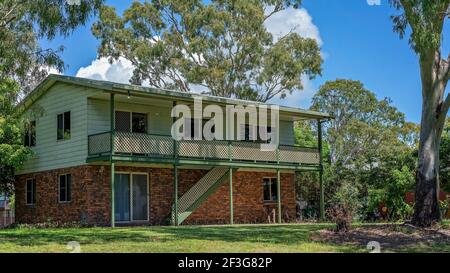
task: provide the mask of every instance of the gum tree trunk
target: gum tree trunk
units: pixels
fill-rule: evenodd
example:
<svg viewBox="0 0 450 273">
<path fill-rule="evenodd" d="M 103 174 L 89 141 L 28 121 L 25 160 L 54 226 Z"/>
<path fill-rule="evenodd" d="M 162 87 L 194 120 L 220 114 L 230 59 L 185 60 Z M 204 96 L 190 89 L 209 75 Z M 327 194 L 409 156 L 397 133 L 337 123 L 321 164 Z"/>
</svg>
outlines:
<svg viewBox="0 0 450 273">
<path fill-rule="evenodd" d="M 418 170 L 416 174 L 415 209 L 413 220 L 413 223 L 418 226 L 428 226 L 435 222 L 440 221 L 440 215 L 438 199 L 439 189 L 439 136 L 437 135 L 437 131 L 434 110 L 424 107 L 422 118 L 420 134 Z"/>
<path fill-rule="evenodd" d="M 418 160 L 418 169 L 416 175 L 415 206 L 413 219 L 412 221 L 415 226 L 426 227 L 438 222 L 441 220 L 439 201 L 439 149 L 442 132 L 450 101 L 450 95 L 444 100 L 445 91 L 448 80 L 448 63 L 441 61 L 440 53 L 436 52 L 431 58 L 421 60 L 422 94 L 423 101 Z"/>
</svg>

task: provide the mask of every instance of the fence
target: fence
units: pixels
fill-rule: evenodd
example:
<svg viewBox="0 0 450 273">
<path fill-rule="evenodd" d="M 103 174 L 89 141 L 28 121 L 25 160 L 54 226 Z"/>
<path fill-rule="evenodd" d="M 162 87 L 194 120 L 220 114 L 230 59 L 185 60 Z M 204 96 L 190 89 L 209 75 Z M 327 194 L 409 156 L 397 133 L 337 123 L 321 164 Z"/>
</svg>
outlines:
<svg viewBox="0 0 450 273">
<path fill-rule="evenodd" d="M 7 211 L 0 211 L 0 228 L 3 228 L 12 224 L 13 222 L 14 224 L 15 218 L 14 211 L 10 210 L 5 210 Z"/>
</svg>

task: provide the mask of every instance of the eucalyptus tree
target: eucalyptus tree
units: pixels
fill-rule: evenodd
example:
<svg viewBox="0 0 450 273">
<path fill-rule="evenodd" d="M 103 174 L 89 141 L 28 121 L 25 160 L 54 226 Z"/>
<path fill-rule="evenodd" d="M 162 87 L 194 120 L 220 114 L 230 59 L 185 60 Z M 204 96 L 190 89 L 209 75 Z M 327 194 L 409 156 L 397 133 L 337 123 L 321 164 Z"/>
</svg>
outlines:
<svg viewBox="0 0 450 273">
<path fill-rule="evenodd" d="M 325 160 L 325 179 L 327 198 L 330 202 L 346 202 L 351 201 L 359 204 L 347 204 L 346 207 L 353 210 L 359 209 L 362 217 L 364 213 L 363 209 L 367 204 L 368 195 L 370 190 L 384 188 L 389 181 L 393 179 L 392 174 L 402 170 L 404 166 L 410 169 L 414 169 L 415 161 L 412 155 L 416 147 L 416 125 L 405 121 L 404 114 L 396 109 L 388 98 L 378 100 L 374 93 L 366 89 L 362 83 L 358 81 L 339 79 L 334 81 L 329 81 L 322 85 L 313 98 L 312 109 L 329 113 L 335 117 L 325 124 L 324 134 L 327 141 L 329 160 Z M 347 193 L 357 193 L 357 198 L 345 200 L 339 200 L 339 198 L 347 199 Z"/>
<path fill-rule="evenodd" d="M 64 69 L 64 64 L 59 55 L 63 51 L 63 46 L 55 49 L 49 48 L 42 48 L 39 42 L 46 39 L 51 40 L 58 35 L 66 37 L 72 33 L 78 26 L 86 24 L 91 16 L 99 10 L 104 0 L 82 0 L 78 1 L 56 0 L 0 0 L 0 77 L 3 79 L 9 78 L 19 82 L 21 90 L 27 93 L 34 86 L 46 76 L 50 68 L 54 68 L 60 71 Z"/>
<path fill-rule="evenodd" d="M 276 96 L 284 97 L 292 92 L 303 89 L 301 76 L 305 75 L 311 78 L 321 73 L 322 60 L 319 46 L 314 39 L 304 38 L 292 31 L 281 37 L 275 37 L 267 31 L 265 24 L 272 16 L 284 10 L 288 7 L 299 8 L 301 0 L 214 0 L 207 2 L 199 0 L 188 1 L 169 0 L 135 1 L 120 17 L 112 6 L 101 9 L 100 18 L 92 28 L 93 33 L 101 42 L 98 52 L 99 57 L 107 57 L 111 62 L 120 58 L 124 58 L 130 61 L 134 67 L 131 83 L 136 84 L 148 83 L 151 87 L 164 88 L 172 88 L 187 92 L 192 91 L 192 85 L 200 86 L 213 95 L 263 101 L 267 101 Z"/>
<path fill-rule="evenodd" d="M 450 0 L 390 0 L 391 4 L 402 13 L 393 17 L 394 31 L 399 32 L 401 39 L 410 32 L 409 42 L 412 48 L 419 58 L 420 73 L 422 85 L 422 111 L 418 159 L 418 169 L 416 177 L 415 207 L 413 223 L 418 226 L 429 226 L 441 220 L 438 197 L 439 191 L 439 147 L 446 118 L 450 105 L 450 94 L 446 94 L 446 89 L 450 76 L 450 54 L 446 59 L 442 54 L 442 45 L 444 24 L 446 20 L 450 18 Z"/>
<path fill-rule="evenodd" d="M 58 34 L 66 38 L 77 27 L 86 23 L 90 17 L 101 7 L 103 0 L 86 0 L 76 1 L 54 0 L 0 0 L 0 193 L 12 192 L 15 170 L 20 167 L 31 152 L 28 148 L 23 146 L 23 121 L 18 118 L 15 111 L 15 107 L 20 98 L 27 93 L 41 80 L 47 75 L 49 68 L 64 69 L 64 64 L 59 54 L 62 49 L 47 49 L 41 47 L 39 41 L 43 39 L 54 39 Z"/>
</svg>

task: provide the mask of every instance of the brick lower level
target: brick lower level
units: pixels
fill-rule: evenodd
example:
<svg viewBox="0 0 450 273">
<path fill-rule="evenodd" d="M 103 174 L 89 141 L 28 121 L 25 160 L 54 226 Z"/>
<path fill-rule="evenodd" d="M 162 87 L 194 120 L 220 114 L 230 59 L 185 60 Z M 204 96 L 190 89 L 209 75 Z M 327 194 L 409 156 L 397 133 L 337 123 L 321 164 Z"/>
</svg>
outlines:
<svg viewBox="0 0 450 273">
<path fill-rule="evenodd" d="M 54 170 L 17 176 L 15 188 L 16 192 L 16 221 L 20 223 L 36 223 L 49 221 L 64 222 L 80 222 L 92 225 L 109 225 L 111 217 L 111 201 L 110 170 L 109 166 L 84 165 L 76 167 Z M 263 201 L 263 177 L 275 177 L 275 172 L 247 171 L 236 171 L 233 176 L 233 193 L 234 219 L 235 223 L 266 223 L 273 220 L 276 209 L 276 203 L 268 203 Z M 117 166 L 116 172 L 132 172 L 147 173 L 149 178 L 149 225 L 162 225 L 170 213 L 173 202 L 173 170 L 168 168 Z M 191 215 L 187 219 L 183 224 L 222 224 L 229 223 L 230 214 L 229 205 L 229 184 L 225 182 Z M 282 214 L 284 221 L 294 221 L 296 213 L 294 173 L 281 173 L 281 188 Z M 201 178 L 209 170 L 189 169 L 179 169 L 178 173 L 179 181 L 179 196 L 181 196 Z M 58 203 L 58 175 L 70 173 L 72 177 L 72 201 L 68 203 Z M 36 205 L 26 205 L 26 180 L 31 178 L 36 179 Z"/>
</svg>

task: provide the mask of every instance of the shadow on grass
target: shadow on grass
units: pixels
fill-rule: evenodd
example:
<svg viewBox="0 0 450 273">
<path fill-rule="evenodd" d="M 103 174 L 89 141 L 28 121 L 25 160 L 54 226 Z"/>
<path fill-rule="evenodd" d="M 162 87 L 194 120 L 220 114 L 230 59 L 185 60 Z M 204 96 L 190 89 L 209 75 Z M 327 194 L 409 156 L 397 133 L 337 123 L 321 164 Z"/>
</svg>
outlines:
<svg viewBox="0 0 450 273">
<path fill-rule="evenodd" d="M 83 244 L 126 243 L 165 242 L 175 242 L 185 240 L 199 240 L 248 243 L 261 243 L 290 245 L 310 242 L 310 235 L 316 231 L 329 227 L 330 225 L 322 224 L 324 225 L 316 225 L 256 226 L 216 226 L 157 227 L 140 227 L 118 228 L 114 229 L 110 228 L 82 228 L 60 229 L 12 229 L 0 230 L 0 244 L 4 243 L 8 243 L 19 246 L 35 246 L 51 244 L 64 244 L 70 241 L 76 241 Z"/>
</svg>

